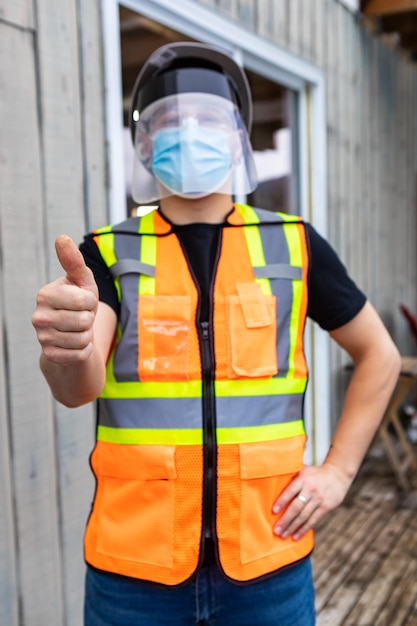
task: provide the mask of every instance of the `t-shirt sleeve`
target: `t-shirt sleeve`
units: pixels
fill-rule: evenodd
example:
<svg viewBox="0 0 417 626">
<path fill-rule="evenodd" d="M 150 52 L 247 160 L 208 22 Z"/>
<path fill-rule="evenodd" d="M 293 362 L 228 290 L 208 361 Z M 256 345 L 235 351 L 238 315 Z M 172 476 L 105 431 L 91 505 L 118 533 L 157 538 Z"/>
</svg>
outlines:
<svg viewBox="0 0 417 626">
<path fill-rule="evenodd" d="M 99 300 L 107 304 L 119 315 L 119 310 L 120 306 L 117 291 L 111 274 L 101 255 L 97 246 L 91 236 L 86 236 L 79 248 L 84 258 L 86 265 L 92 270 L 98 287 L 99 295 Z"/>
<path fill-rule="evenodd" d="M 327 331 L 335 330 L 352 320 L 365 304 L 366 298 L 365 294 L 360 290 L 349 276 L 347 270 L 330 244 L 317 233 L 311 225 L 306 224 L 306 236 L 309 254 L 308 292 L 309 292 L 307 315 Z"/>
</svg>

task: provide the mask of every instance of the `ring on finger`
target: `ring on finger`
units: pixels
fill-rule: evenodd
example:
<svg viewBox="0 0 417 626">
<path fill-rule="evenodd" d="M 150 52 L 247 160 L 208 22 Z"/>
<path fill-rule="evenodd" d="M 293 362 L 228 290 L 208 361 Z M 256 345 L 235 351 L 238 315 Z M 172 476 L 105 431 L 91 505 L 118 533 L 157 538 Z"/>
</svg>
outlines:
<svg viewBox="0 0 417 626">
<path fill-rule="evenodd" d="M 304 505 L 307 504 L 308 500 L 306 497 L 301 494 L 298 494 L 297 497 Z"/>
</svg>

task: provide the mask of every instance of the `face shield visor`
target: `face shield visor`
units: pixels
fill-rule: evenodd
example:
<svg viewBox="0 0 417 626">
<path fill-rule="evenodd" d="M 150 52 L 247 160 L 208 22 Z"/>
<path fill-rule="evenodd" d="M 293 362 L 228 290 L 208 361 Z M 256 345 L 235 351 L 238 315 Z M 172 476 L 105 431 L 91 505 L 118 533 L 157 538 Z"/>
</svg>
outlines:
<svg viewBox="0 0 417 626">
<path fill-rule="evenodd" d="M 140 112 L 136 111 L 137 117 L 134 132 L 134 150 L 135 154 L 132 181 L 132 196 L 137 203 L 146 203 L 172 195 L 188 198 L 199 198 L 214 193 L 233 195 L 244 195 L 254 190 L 257 184 L 255 167 L 249 137 L 237 105 L 228 99 L 211 93 L 192 92 L 165 96 L 151 103 Z"/>
</svg>

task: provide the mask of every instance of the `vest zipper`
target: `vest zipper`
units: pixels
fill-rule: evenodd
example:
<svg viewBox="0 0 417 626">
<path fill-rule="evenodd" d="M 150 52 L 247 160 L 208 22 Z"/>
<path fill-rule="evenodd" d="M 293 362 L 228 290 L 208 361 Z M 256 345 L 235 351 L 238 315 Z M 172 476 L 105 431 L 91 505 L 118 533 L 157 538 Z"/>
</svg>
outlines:
<svg viewBox="0 0 417 626">
<path fill-rule="evenodd" d="M 212 370 L 212 365 L 210 327 L 209 322 L 200 322 L 202 341 L 202 371 L 203 393 L 203 420 L 204 464 L 203 504 L 202 546 L 204 546 L 204 540 L 210 535 L 215 542 L 214 512 L 215 508 L 216 484 L 216 478 L 215 474 L 217 459 L 216 436 L 216 427 Z"/>
<path fill-rule="evenodd" d="M 217 455 L 216 420 L 214 386 L 214 346 L 212 329 L 213 325 L 213 304 L 214 284 L 222 243 L 222 235 L 220 231 L 217 246 L 217 250 L 209 288 L 210 309 L 208 321 L 201 321 L 201 289 L 189 260 L 186 250 L 179 236 L 178 238 L 191 275 L 198 293 L 198 303 L 196 317 L 196 324 L 200 347 L 202 374 L 202 405 L 203 439 L 203 483 L 202 506 L 202 529 L 200 541 L 200 554 L 199 565 L 203 564 L 205 553 L 205 539 L 210 536 L 214 546 L 215 554 L 217 550 L 217 543 L 215 518 L 217 483 L 216 485 Z"/>
<path fill-rule="evenodd" d="M 200 317 L 197 318 L 201 329 L 200 338 L 200 344 L 202 364 L 203 438 L 203 453 L 204 465 L 203 484 L 202 529 L 200 555 L 200 564 L 204 562 L 206 540 L 209 536 L 214 547 L 215 558 L 218 560 L 217 552 L 216 519 L 217 479 L 217 448 L 215 394 L 214 386 L 215 366 L 213 324 L 214 316 L 214 286 L 222 245 L 222 231 L 220 231 L 217 244 L 217 249 L 209 287 L 209 321 L 201 321 Z"/>
</svg>

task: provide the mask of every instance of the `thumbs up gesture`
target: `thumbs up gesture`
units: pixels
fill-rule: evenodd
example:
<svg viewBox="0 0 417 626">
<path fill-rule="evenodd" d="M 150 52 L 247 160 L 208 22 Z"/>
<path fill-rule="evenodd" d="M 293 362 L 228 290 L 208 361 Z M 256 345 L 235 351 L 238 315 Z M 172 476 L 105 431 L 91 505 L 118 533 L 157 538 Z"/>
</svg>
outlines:
<svg viewBox="0 0 417 626">
<path fill-rule="evenodd" d="M 42 347 L 44 358 L 51 362 L 63 365 L 79 363 L 88 359 L 93 349 L 93 327 L 98 305 L 98 289 L 92 272 L 85 264 L 83 256 L 71 238 L 62 234 L 55 242 L 56 252 L 60 263 L 66 275 L 45 286 L 38 292 L 36 309 L 32 317 L 32 323 L 36 330 L 38 339 Z"/>
</svg>

